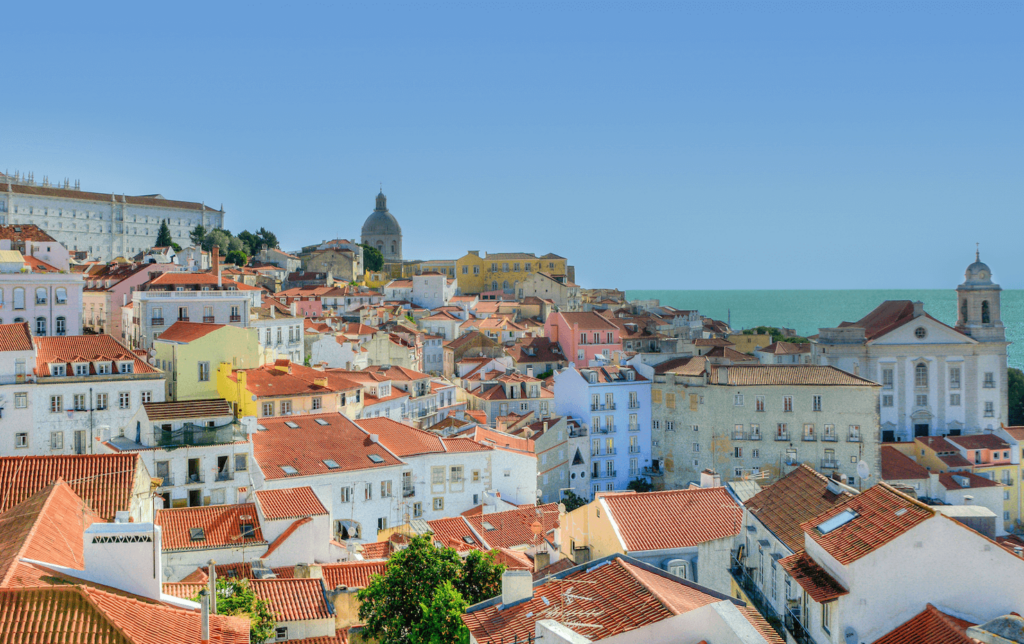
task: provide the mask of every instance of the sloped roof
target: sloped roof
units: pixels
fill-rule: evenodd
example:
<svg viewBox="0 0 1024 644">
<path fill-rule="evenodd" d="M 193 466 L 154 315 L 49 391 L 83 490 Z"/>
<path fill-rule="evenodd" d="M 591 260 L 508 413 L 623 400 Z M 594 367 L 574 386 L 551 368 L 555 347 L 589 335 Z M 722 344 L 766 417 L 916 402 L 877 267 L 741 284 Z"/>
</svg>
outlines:
<svg viewBox="0 0 1024 644">
<path fill-rule="evenodd" d="M 547 539 L 550 532 L 559 528 L 558 504 L 552 503 L 543 505 L 522 508 L 500 512 L 463 517 L 476 533 L 482 537 L 490 548 L 511 548 L 527 545 L 535 545 L 543 539 Z M 534 535 L 532 525 L 539 522 L 541 530 L 539 535 Z"/>
<path fill-rule="evenodd" d="M 704 374 L 708 363 L 707 357 L 699 356 L 670 359 L 654 366 L 656 375 L 671 373 L 686 376 L 698 376 Z"/>
<path fill-rule="evenodd" d="M 157 511 L 155 523 L 161 526 L 163 531 L 163 548 L 165 552 L 187 550 L 197 550 L 266 544 L 255 505 L 251 502 L 241 504 L 165 509 Z M 191 528 L 203 528 L 204 538 L 200 540 L 192 540 L 190 533 Z M 253 530 L 249 536 L 242 536 L 241 525 L 244 523 L 253 525 Z"/>
<path fill-rule="evenodd" d="M 108 335 L 53 336 L 38 336 L 33 339 L 37 350 L 36 363 L 36 374 L 49 376 L 49 364 L 53 363 L 62 364 L 85 361 L 125 361 L 130 360 L 134 363 L 133 370 L 134 374 L 144 374 L 157 373 L 159 372 L 126 347 Z M 90 364 L 90 374 L 95 376 L 95 365 Z"/>
<path fill-rule="evenodd" d="M 794 364 L 790 365 L 759 365 L 710 366 L 710 383 L 719 384 L 719 375 L 724 368 L 728 373 L 727 386 L 788 385 L 849 386 L 880 386 L 879 384 L 844 371 L 832 366 Z"/>
<path fill-rule="evenodd" d="M 703 354 L 709 358 L 721 358 L 736 362 L 757 362 L 757 358 L 748 354 L 743 353 L 729 347 L 717 346 Z"/>
<path fill-rule="evenodd" d="M 388 418 L 363 419 L 355 422 L 368 433 L 378 435 L 381 442 L 390 451 L 400 457 L 431 453 L 441 453 L 446 451 L 443 442 L 436 434 L 411 427 Z"/>
<path fill-rule="evenodd" d="M 44 231 L 39 226 L 32 224 L 12 224 L 10 225 L 0 225 L 0 239 L 14 241 L 57 242 L 54 238 Z M 28 188 L 30 186 L 17 186 Z M 22 192 L 15 189 L 14 192 Z"/>
<path fill-rule="evenodd" d="M 233 414 L 230 403 L 223 399 L 200 399 L 198 400 L 154 402 L 143 403 L 148 418 L 152 421 L 229 416 Z"/>
<path fill-rule="evenodd" d="M 807 593 L 815 602 L 822 603 L 834 600 L 841 596 L 845 595 L 849 592 L 802 549 L 789 556 L 778 561 L 783 568 Z"/>
<path fill-rule="evenodd" d="M 490 548 L 479 534 L 475 533 L 465 516 L 461 516 L 431 520 L 427 523 L 434 536 L 433 541 L 447 547 L 451 547 L 459 551 L 472 550 L 485 550 Z"/>
<path fill-rule="evenodd" d="M 0 324 L 0 351 L 31 351 L 34 349 L 27 321 L 22 323 L 4 324 Z"/>
<path fill-rule="evenodd" d="M 776 482 L 764 488 L 745 502 L 744 506 L 793 552 L 804 547 L 803 529 L 800 525 L 854 496 L 845 491 L 837 495 L 827 490 L 828 478 L 803 464 Z"/>
<path fill-rule="evenodd" d="M 281 622 L 327 619 L 333 617 L 333 607 L 327 603 L 323 585 L 320 579 L 300 578 L 271 579 L 255 579 L 248 581 L 257 597 L 268 602 L 270 611 L 274 614 L 276 621 Z"/>
<path fill-rule="evenodd" d="M 935 510 L 900 493 L 885 483 L 879 483 L 801 525 L 803 531 L 840 563 L 846 565 L 874 551 L 935 515 Z M 816 527 L 846 510 L 851 510 L 857 514 L 853 519 L 825 534 L 819 532 Z"/>
<path fill-rule="evenodd" d="M 276 364 L 269 364 L 256 368 L 232 371 L 229 378 L 237 382 L 239 373 L 244 370 L 247 390 L 259 397 L 310 395 L 354 390 L 359 388 L 359 383 L 347 377 L 345 372 L 330 370 L 323 371 L 285 360 L 287 371 L 278 369 Z M 319 385 L 315 382 L 326 378 L 326 386 Z"/>
<path fill-rule="evenodd" d="M 882 481 L 929 479 L 929 474 L 928 470 L 892 446 L 882 445 L 881 450 Z"/>
<path fill-rule="evenodd" d="M 947 490 L 958 490 L 974 488 L 998 487 L 1001 483 L 978 475 L 972 472 L 963 471 L 965 472 L 943 472 L 938 474 L 938 478 L 941 485 Z M 965 478 L 968 483 L 967 487 L 960 483 Z"/>
<path fill-rule="evenodd" d="M 567 322 L 570 327 L 574 326 L 581 330 L 619 331 L 619 328 L 595 312 L 591 311 L 589 312 L 562 312 L 554 314 L 559 315 Z"/>
<path fill-rule="evenodd" d="M 598 499 L 607 507 L 628 552 L 636 552 L 686 547 L 739 534 L 742 521 L 742 511 L 724 487 L 715 487 L 640 493 L 621 493 L 601 495 Z"/>
<path fill-rule="evenodd" d="M 907 300 L 887 300 L 856 322 L 841 322 L 839 328 L 855 327 L 865 329 L 865 339 L 870 342 L 916 319 L 914 315 L 914 302 Z M 957 333 L 961 332 L 937 320 L 925 312 L 923 316 Z"/>
<path fill-rule="evenodd" d="M 757 349 L 756 351 L 773 355 L 793 355 L 810 353 L 810 343 L 774 342 L 763 349 Z"/>
<path fill-rule="evenodd" d="M 105 520 L 112 520 L 118 511 L 127 511 L 131 509 L 139 456 L 135 454 L 111 454 L 107 455 L 71 455 L 8 457 L 0 457 L 0 489 L 3 493 L 0 497 L 0 512 L 5 512 L 59 479 L 64 479 L 87 504 Z"/>
<path fill-rule="evenodd" d="M 369 434 L 340 413 L 324 414 L 261 419 L 261 424 L 268 429 L 251 435 L 254 456 L 267 479 L 278 479 L 288 477 L 281 466 L 295 467 L 298 476 L 304 476 L 398 465 L 402 462 L 381 445 L 371 442 Z M 339 466 L 335 468 L 327 465 L 326 460 L 332 460 Z M 380 457 L 380 462 L 371 461 L 370 454 Z M 286 423 L 292 423 L 297 427 L 289 427 Z M 317 418 L 327 424 L 318 423 Z"/>
<path fill-rule="evenodd" d="M 163 341 L 184 343 L 188 343 L 203 337 L 226 326 L 222 324 L 198 323 L 179 321 L 174 322 L 166 331 L 162 332 L 156 341 Z"/>
<path fill-rule="evenodd" d="M 333 590 L 340 586 L 344 586 L 350 589 L 363 588 L 367 587 L 374 575 L 383 575 L 386 571 L 388 565 L 386 561 L 355 561 L 321 565 L 324 584 L 327 589 Z M 294 567 L 274 568 L 279 578 L 290 578 L 294 576 Z"/>
<path fill-rule="evenodd" d="M 929 603 L 923 611 L 874 642 L 874 644 L 976 644 L 975 640 L 967 636 L 966 630 L 975 624 L 940 611 L 936 607 Z"/>
<path fill-rule="evenodd" d="M 950 436 L 945 437 L 947 441 L 965 449 L 976 450 L 982 449 L 993 450 L 1008 450 L 1010 446 L 1001 438 L 993 434 L 968 434 L 970 435 Z"/>
<path fill-rule="evenodd" d="M 327 515 L 328 512 L 311 487 L 307 486 L 301 487 L 255 491 L 255 495 L 265 518 L 269 520 L 275 520 L 295 518 L 310 516 Z"/>
</svg>

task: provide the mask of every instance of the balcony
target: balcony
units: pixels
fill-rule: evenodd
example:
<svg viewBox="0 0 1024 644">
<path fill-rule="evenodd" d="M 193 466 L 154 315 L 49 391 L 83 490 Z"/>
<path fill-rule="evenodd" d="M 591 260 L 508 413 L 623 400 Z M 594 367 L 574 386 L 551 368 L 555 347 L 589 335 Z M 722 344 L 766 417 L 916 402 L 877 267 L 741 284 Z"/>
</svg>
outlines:
<svg viewBox="0 0 1024 644">
<path fill-rule="evenodd" d="M 788 432 L 777 432 L 775 436 L 775 440 L 778 441 L 789 441 L 789 439 Z"/>
<path fill-rule="evenodd" d="M 617 472 L 615 470 L 609 471 L 605 470 L 604 472 L 597 472 L 592 475 L 593 480 L 594 479 L 610 478 L 614 478 L 617 476 Z"/>
<path fill-rule="evenodd" d="M 189 320 L 189 316 L 185 315 L 186 316 L 181 316 L 179 315 L 178 321 L 188 322 Z"/>
<path fill-rule="evenodd" d="M 185 446 L 195 446 L 225 444 L 246 440 L 246 434 L 241 425 L 234 422 L 230 422 L 218 427 L 208 427 L 191 424 L 186 424 L 176 430 L 164 430 L 158 427 L 153 429 L 153 440 L 154 446 L 166 449 L 172 449 Z"/>
<path fill-rule="evenodd" d="M 785 623 L 785 627 L 792 639 L 798 644 L 817 644 L 803 626 L 800 620 L 800 615 L 801 611 L 799 605 L 786 608 Z"/>
<path fill-rule="evenodd" d="M 590 407 L 591 411 L 608 411 L 617 409 L 615 403 L 610 404 L 602 404 L 596 405 L 592 403 Z"/>
<path fill-rule="evenodd" d="M 168 475 L 158 478 L 162 478 L 162 481 L 160 487 L 173 487 L 175 484 L 173 475 L 167 474 Z"/>
<path fill-rule="evenodd" d="M 1015 481 L 1014 477 L 1005 477 L 1000 480 L 1000 482 L 1004 485 L 1009 486 L 1013 486 Z"/>
<path fill-rule="evenodd" d="M 617 448 L 613 447 L 607 448 L 609 447 L 606 447 L 603 455 L 609 456 L 618 454 L 617 453 Z"/>
<path fill-rule="evenodd" d="M 786 640 L 783 624 L 768 598 L 757 584 L 753 576 L 756 572 L 756 568 L 745 566 L 734 557 L 732 557 L 729 571 L 735 581 L 757 610 L 782 639 Z"/>
<path fill-rule="evenodd" d="M 812 442 L 817 440 L 816 436 L 813 432 L 811 433 L 804 433 L 802 436 L 802 441 L 807 442 Z"/>
<path fill-rule="evenodd" d="M 741 430 L 734 430 L 732 433 L 732 440 L 744 440 L 746 437 L 746 432 Z"/>
<path fill-rule="evenodd" d="M 837 437 L 834 433 L 830 434 L 827 433 L 822 436 L 822 441 L 829 442 L 837 442 Z"/>
<path fill-rule="evenodd" d="M 151 326 L 164 326 L 165 323 L 164 318 L 160 317 L 155 317 L 151 319 Z"/>
<path fill-rule="evenodd" d="M 628 406 L 628 409 L 639 409 L 640 407 L 639 403 L 637 402 L 633 402 L 631 401 Z"/>
<path fill-rule="evenodd" d="M 569 431 L 569 438 L 573 438 L 586 437 L 588 434 L 588 429 L 584 427 L 580 427 L 580 428 Z"/>
<path fill-rule="evenodd" d="M 196 472 L 198 473 L 192 473 L 187 476 L 183 484 L 189 485 L 194 484 L 202 484 L 206 482 L 202 473 Z"/>
<path fill-rule="evenodd" d="M 861 437 L 859 433 L 850 433 L 848 436 L 848 442 L 861 442 Z"/>
<path fill-rule="evenodd" d="M 415 497 L 415 489 L 411 487 L 407 488 L 403 488 L 402 493 L 403 498 Z"/>
<path fill-rule="evenodd" d="M 216 481 L 230 481 L 234 479 L 233 472 L 227 471 L 218 471 L 216 474 Z"/>
<path fill-rule="evenodd" d="M 215 316 L 210 315 L 212 316 L 203 316 L 203 322 L 212 324 L 215 320 Z"/>
<path fill-rule="evenodd" d="M 630 446 L 628 450 L 630 454 L 639 454 L 641 450 L 639 446 L 637 445 L 635 446 Z"/>
<path fill-rule="evenodd" d="M 838 460 L 834 459 L 821 459 L 821 469 L 839 469 L 839 464 Z"/>
<path fill-rule="evenodd" d="M 654 468 L 649 466 L 645 466 L 641 470 L 644 476 L 663 476 L 664 472 L 659 468 Z"/>
<path fill-rule="evenodd" d="M 638 424 L 630 424 L 628 427 L 628 431 L 633 432 L 638 432 L 640 428 Z"/>
<path fill-rule="evenodd" d="M 747 436 L 747 440 L 755 441 L 759 441 L 763 438 L 761 434 L 758 430 L 757 432 L 752 432 Z"/>
<path fill-rule="evenodd" d="M 229 321 L 232 322 L 241 322 L 241 316 L 239 315 L 230 315 L 229 317 Z"/>
</svg>

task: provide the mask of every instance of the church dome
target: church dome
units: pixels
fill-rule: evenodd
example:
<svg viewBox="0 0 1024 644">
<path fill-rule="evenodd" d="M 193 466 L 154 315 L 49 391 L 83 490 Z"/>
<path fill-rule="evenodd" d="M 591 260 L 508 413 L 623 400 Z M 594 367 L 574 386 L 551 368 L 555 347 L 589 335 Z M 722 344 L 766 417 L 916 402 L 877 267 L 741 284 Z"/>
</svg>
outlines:
<svg viewBox="0 0 1024 644">
<path fill-rule="evenodd" d="M 991 276 L 992 274 L 991 269 L 984 263 L 980 261 L 980 253 L 976 253 L 976 261 L 967 267 L 965 274 L 965 282 L 969 284 L 980 285 L 992 284 Z"/>
<path fill-rule="evenodd" d="M 402 235 L 401 228 L 397 220 L 388 210 L 386 204 L 386 197 L 382 192 L 377 195 L 375 209 L 366 220 L 362 227 L 361 233 L 363 237 L 371 236 L 394 235 Z"/>
</svg>

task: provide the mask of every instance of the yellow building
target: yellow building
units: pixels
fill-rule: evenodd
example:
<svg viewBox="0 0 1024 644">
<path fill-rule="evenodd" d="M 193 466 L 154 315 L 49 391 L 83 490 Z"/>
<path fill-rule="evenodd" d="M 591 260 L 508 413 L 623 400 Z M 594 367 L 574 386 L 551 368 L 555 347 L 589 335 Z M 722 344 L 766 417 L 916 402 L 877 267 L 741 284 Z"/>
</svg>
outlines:
<svg viewBox="0 0 1024 644">
<path fill-rule="evenodd" d="M 557 276 L 570 274 L 570 269 L 565 258 L 551 253 L 538 257 L 531 253 L 500 253 L 480 256 L 480 251 L 469 251 L 466 255 L 456 261 L 456 276 L 461 294 L 476 294 L 489 291 L 501 290 L 518 295 L 520 286 L 530 275 L 541 271 Z"/>
<path fill-rule="evenodd" d="M 748 335 L 740 334 L 727 335 L 725 339 L 735 345 L 734 350 L 744 353 L 751 354 L 757 349 L 766 347 L 772 344 L 771 336 L 767 334 L 750 334 Z"/>
<path fill-rule="evenodd" d="M 259 365 L 259 354 L 256 330 L 220 324 L 209 324 L 178 321 L 157 337 L 152 345 L 157 366 L 167 373 L 167 400 L 179 401 L 219 398 L 216 373 L 219 363 L 226 362 L 237 368 L 251 368 Z"/>
<path fill-rule="evenodd" d="M 238 417 L 253 416 L 260 418 L 318 413 L 342 413 L 351 418 L 358 418 L 363 408 L 362 385 L 335 371 L 325 371 L 279 359 L 276 363 L 248 369 L 234 369 L 230 362 L 222 362 L 217 369 L 216 376 L 217 388 L 216 397 L 221 397 L 231 403 Z"/>
<path fill-rule="evenodd" d="M 367 270 L 364 275 L 363 282 L 369 288 L 377 289 L 388 283 L 392 279 L 387 271 L 371 271 Z"/>
<path fill-rule="evenodd" d="M 624 553 L 623 545 L 617 536 L 609 513 L 599 501 L 595 500 L 559 517 L 561 558 L 573 559 L 577 564 L 601 558 L 614 553 Z"/>
</svg>

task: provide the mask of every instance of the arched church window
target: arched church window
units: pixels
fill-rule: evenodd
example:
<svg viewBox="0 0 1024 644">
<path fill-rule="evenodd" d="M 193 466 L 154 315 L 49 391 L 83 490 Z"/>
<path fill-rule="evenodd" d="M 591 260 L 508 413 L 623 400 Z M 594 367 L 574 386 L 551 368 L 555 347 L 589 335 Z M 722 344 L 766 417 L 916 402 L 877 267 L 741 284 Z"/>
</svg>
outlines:
<svg viewBox="0 0 1024 644">
<path fill-rule="evenodd" d="M 392 241 L 391 248 L 391 253 L 394 254 L 396 253 L 396 244 L 393 242 Z"/>
<path fill-rule="evenodd" d="M 986 324 L 990 323 L 990 312 L 989 305 L 988 301 L 983 301 L 981 311 L 982 323 Z"/>
<path fill-rule="evenodd" d="M 928 369 L 926 363 L 920 363 L 915 366 L 915 387 L 928 387 Z"/>
<path fill-rule="evenodd" d="M 963 299 L 961 303 L 961 310 L 960 314 L 961 318 L 961 322 L 965 324 L 967 323 L 968 315 L 968 304 L 966 299 Z"/>
</svg>

